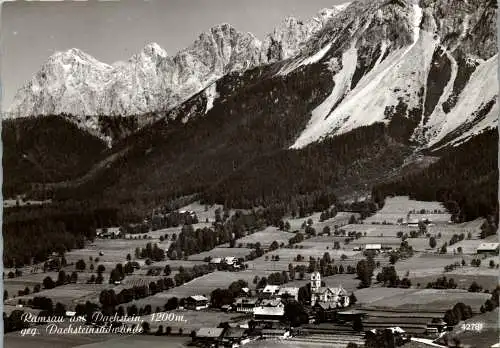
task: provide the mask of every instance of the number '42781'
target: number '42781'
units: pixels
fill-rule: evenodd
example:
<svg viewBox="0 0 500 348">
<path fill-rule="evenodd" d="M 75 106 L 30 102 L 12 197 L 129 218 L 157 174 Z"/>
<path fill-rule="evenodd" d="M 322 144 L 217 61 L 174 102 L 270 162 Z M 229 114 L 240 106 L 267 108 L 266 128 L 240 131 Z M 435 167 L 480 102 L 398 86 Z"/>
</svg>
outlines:
<svg viewBox="0 0 500 348">
<path fill-rule="evenodd" d="M 464 323 L 463 325 L 462 323 L 461 329 L 465 331 L 481 331 L 483 328 L 483 323 Z"/>
</svg>

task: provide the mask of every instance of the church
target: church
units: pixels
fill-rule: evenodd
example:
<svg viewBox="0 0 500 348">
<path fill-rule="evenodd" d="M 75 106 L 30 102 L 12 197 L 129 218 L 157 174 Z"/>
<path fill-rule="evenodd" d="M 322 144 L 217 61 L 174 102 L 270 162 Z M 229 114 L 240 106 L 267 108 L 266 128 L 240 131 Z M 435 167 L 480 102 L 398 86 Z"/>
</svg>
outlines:
<svg viewBox="0 0 500 348">
<path fill-rule="evenodd" d="M 321 282 L 321 277 L 320 273 L 316 271 L 311 274 L 311 306 L 315 306 L 317 304 L 324 304 L 331 308 L 344 308 L 349 306 L 350 302 L 349 296 L 345 290 L 341 286 L 334 288 L 326 287 L 322 287 Z"/>
</svg>

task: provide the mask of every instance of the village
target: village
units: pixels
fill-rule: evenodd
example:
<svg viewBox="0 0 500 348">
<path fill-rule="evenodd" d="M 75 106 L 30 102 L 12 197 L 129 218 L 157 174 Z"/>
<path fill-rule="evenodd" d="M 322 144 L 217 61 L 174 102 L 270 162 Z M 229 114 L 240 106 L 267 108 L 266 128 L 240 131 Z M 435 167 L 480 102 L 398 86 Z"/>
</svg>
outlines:
<svg viewBox="0 0 500 348">
<path fill-rule="evenodd" d="M 139 328 L 142 333 L 126 337 L 137 344 L 208 347 L 266 347 L 265 341 L 275 346 L 376 347 L 377 341 L 390 339 L 395 346 L 420 347 L 474 346 L 474 340 L 462 325 L 481 323 L 482 348 L 497 344 L 498 289 L 499 245 L 496 232 L 485 218 L 458 224 L 440 203 L 415 201 L 405 197 L 387 198 L 383 209 L 364 218 L 357 212 L 329 210 L 302 217 L 288 217 L 281 226 L 252 227 L 228 232 L 224 229 L 255 213 L 193 203 L 174 212 L 153 214 L 140 225 L 98 227 L 95 239 L 82 248 L 51 256 L 44 264 L 5 270 L 4 311 L 11 329 L 7 336 L 12 346 L 31 343 L 18 334 L 27 324 L 15 320 L 22 312 L 40 315 L 48 313 L 62 314 L 68 318 L 86 317 L 86 325 L 102 326 L 117 325 Z M 121 334 L 105 336 L 88 335 L 85 339 L 72 336 L 74 346 L 107 347 L 123 339 Z M 89 314 L 96 311 L 111 315 L 141 317 L 140 322 L 109 323 L 91 321 Z M 43 334 L 32 341 L 51 339 Z M 42 333 L 45 324 L 35 323 Z M 209 233 L 217 236 L 209 240 Z"/>
</svg>

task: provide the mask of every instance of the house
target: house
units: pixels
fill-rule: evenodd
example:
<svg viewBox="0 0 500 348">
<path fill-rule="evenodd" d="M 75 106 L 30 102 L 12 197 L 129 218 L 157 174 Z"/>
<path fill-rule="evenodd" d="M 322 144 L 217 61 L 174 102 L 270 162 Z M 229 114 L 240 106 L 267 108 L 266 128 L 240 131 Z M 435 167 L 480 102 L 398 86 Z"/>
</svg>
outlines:
<svg viewBox="0 0 500 348">
<path fill-rule="evenodd" d="M 235 302 L 234 303 L 237 312 L 253 313 L 254 308 L 258 306 L 257 305 L 259 300 L 258 298 L 246 298 L 242 297 L 244 298 L 237 298 Z"/>
<path fill-rule="evenodd" d="M 224 263 L 228 265 L 232 265 L 236 264 L 237 260 L 237 258 L 232 256 L 230 257 L 225 257 L 223 261 Z"/>
<path fill-rule="evenodd" d="M 198 295 L 194 295 L 196 296 L 191 296 L 186 299 L 185 303 L 186 303 L 185 307 L 188 309 L 197 310 L 205 309 L 208 308 L 208 299 L 204 296 Z"/>
<path fill-rule="evenodd" d="M 248 343 L 250 340 L 248 336 L 248 330 L 243 328 L 230 327 L 223 333 L 220 339 L 220 345 L 233 348 Z"/>
<path fill-rule="evenodd" d="M 366 244 L 365 247 L 365 251 L 375 251 L 380 252 L 382 248 L 382 245 L 380 244 Z"/>
<path fill-rule="evenodd" d="M 499 255 L 500 245 L 500 243 L 481 243 L 476 250 L 477 255 L 478 254 L 491 255 Z"/>
<path fill-rule="evenodd" d="M 276 285 L 266 285 L 266 287 L 262 290 L 261 295 L 262 293 L 263 297 L 269 298 L 274 296 L 278 294 L 280 287 Z"/>
<path fill-rule="evenodd" d="M 121 232 L 121 228 L 119 227 L 110 227 L 106 228 L 97 228 L 96 231 L 96 236 L 99 238 L 115 238 L 120 236 Z"/>
<path fill-rule="evenodd" d="M 343 308 L 349 306 L 350 302 L 349 296 L 345 290 L 340 286 L 336 288 L 324 287 L 321 286 L 321 276 L 319 272 L 313 272 L 311 275 L 311 306 L 314 307 L 317 302 L 321 302 L 328 303 L 332 304 L 339 308 Z"/>
<path fill-rule="evenodd" d="M 194 341 L 192 342 L 201 343 L 205 345 L 217 345 L 220 340 L 222 335 L 224 331 L 224 328 L 200 328 L 197 332 L 196 330 L 195 336 L 191 339 Z"/>
<path fill-rule="evenodd" d="M 255 320 L 280 320 L 284 315 L 285 310 L 284 309 L 284 305 L 281 301 L 281 299 L 265 299 L 261 301 L 260 305 L 254 308 L 253 312 Z"/>
<path fill-rule="evenodd" d="M 243 287 L 240 292 L 242 296 L 246 296 L 249 297 L 253 294 L 252 293 L 251 289 L 247 287 Z"/>
<path fill-rule="evenodd" d="M 287 297 L 295 299 L 297 302 L 298 300 L 299 287 L 283 287 L 279 289 L 278 292 L 277 296 L 281 298 L 283 298 Z"/>
<path fill-rule="evenodd" d="M 223 259 L 219 257 L 215 258 L 213 258 L 210 260 L 210 264 L 218 265 L 222 263 L 223 261 Z"/>
<path fill-rule="evenodd" d="M 263 307 L 284 307 L 284 305 L 280 298 L 276 298 L 272 299 L 264 299 L 260 302 L 260 306 Z"/>
</svg>

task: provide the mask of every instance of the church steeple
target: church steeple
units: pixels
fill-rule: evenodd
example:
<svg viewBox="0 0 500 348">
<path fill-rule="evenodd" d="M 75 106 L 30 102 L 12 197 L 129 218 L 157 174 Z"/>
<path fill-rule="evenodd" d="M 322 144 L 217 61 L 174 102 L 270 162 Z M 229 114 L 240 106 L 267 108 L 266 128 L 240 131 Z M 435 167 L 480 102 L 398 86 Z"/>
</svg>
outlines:
<svg viewBox="0 0 500 348">
<path fill-rule="evenodd" d="M 316 302 L 317 294 L 319 290 L 321 287 L 321 276 L 319 272 L 315 271 L 311 273 L 311 306 L 314 306 Z"/>
<path fill-rule="evenodd" d="M 314 271 L 311 275 L 311 291 L 312 293 L 316 292 L 320 287 L 321 289 L 321 276 L 319 272 L 318 271 Z"/>
</svg>

